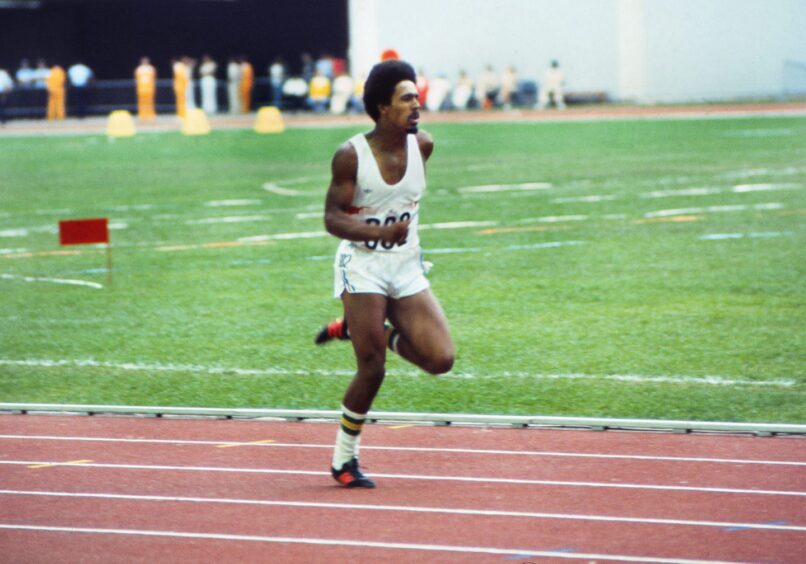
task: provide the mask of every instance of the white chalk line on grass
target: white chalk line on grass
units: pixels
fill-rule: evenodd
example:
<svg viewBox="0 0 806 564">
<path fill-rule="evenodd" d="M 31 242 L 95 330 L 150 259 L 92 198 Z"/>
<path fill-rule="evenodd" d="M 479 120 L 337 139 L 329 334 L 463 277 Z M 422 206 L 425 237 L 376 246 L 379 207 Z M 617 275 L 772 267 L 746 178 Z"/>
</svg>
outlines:
<svg viewBox="0 0 806 564">
<path fill-rule="evenodd" d="M 739 211 L 754 210 L 765 211 L 782 209 L 785 205 L 775 202 L 762 203 L 751 205 L 742 204 L 701 207 L 696 207 L 676 209 L 659 210 L 647 213 L 643 216 L 647 218 L 667 217 L 681 215 L 688 215 L 706 213 L 735 212 Z"/>
<path fill-rule="evenodd" d="M 724 233 L 706 234 L 697 238 L 700 240 L 710 241 L 727 240 L 731 240 L 747 238 L 772 238 L 790 236 L 794 234 L 794 233 L 790 231 L 784 232 L 760 232 L 738 233 Z"/>
<path fill-rule="evenodd" d="M 734 564 L 729 562 L 710 560 L 699 560 L 606 554 L 584 553 L 574 553 L 516 548 L 506 548 L 383 542 L 360 540 L 330 539 L 299 537 L 282 537 L 192 532 L 163 531 L 158 530 L 85 528 L 62 526 L 51 526 L 20 524 L 0 524 L 0 529 L 48 532 L 160 537 L 211 540 L 328 546 L 412 551 L 507 555 L 519 558 L 537 557 L 558 558 L 570 560 L 638 562 L 657 564 Z"/>
<path fill-rule="evenodd" d="M 432 447 L 405 447 L 395 446 L 361 445 L 363 451 L 438 453 L 501 456 L 514 456 L 576 458 L 604 460 L 628 460 L 635 461 L 668 462 L 787 466 L 801 467 L 806 466 L 806 462 L 774 460 L 660 456 L 542 451 Z M 120 443 L 141 444 L 211 446 L 221 447 L 220 445 L 266 448 L 299 448 L 332 450 L 333 443 L 300 443 L 219 441 L 192 439 L 168 439 L 47 435 L 26 435 L 2 434 L 0 440 Z"/>
<path fill-rule="evenodd" d="M 29 490 L 0 490 L 0 495 L 15 496 L 93 499 L 150 502 L 173 502 L 203 504 L 241 505 L 312 509 L 368 511 L 494 517 L 604 522 L 613 523 L 643 524 L 701 527 L 734 528 L 754 530 L 795 531 L 800 532 L 806 531 L 806 526 L 778 524 L 730 522 L 662 518 L 554 513 L 539 512 L 421 506 L 337 503 L 231 498 L 218 498 L 187 496 L 140 495 L 91 492 L 56 492 Z"/>
<path fill-rule="evenodd" d="M 84 280 L 53 278 L 35 277 L 7 274 L 0 274 L 0 279 L 9 280 L 19 280 L 28 283 L 38 282 L 68 285 L 73 285 L 87 287 L 95 289 L 102 289 L 105 287 L 101 284 Z"/>
<path fill-rule="evenodd" d="M 482 193 L 501 192 L 524 191 L 546 190 L 551 188 L 553 184 L 546 182 L 528 182 L 530 183 L 502 184 L 471 186 L 460 187 L 456 189 L 460 193 Z"/>
<path fill-rule="evenodd" d="M 324 376 L 328 377 L 353 376 L 354 370 L 297 369 L 288 367 L 247 368 L 165 363 L 122 362 L 100 361 L 92 359 L 7 359 L 0 359 L 0 366 L 13 366 L 47 368 L 73 367 L 84 368 L 97 368 L 141 372 L 173 372 L 218 375 L 251 376 Z M 798 383 L 793 379 L 776 379 L 756 380 L 729 378 L 721 376 L 683 376 L 661 375 L 611 374 L 582 374 L 578 373 L 550 374 L 504 371 L 491 374 L 456 371 L 439 377 L 444 378 L 486 380 L 504 378 L 526 378 L 556 380 L 602 380 L 635 383 L 666 383 L 671 384 L 723 386 L 752 386 L 793 387 Z M 423 373 L 416 370 L 394 370 L 389 372 L 390 376 L 422 377 Z"/>
<path fill-rule="evenodd" d="M 801 184 L 793 183 L 758 183 L 756 184 L 741 184 L 733 186 L 731 189 L 724 189 L 713 187 L 700 187 L 670 190 L 660 190 L 639 194 L 643 198 L 661 198 L 687 196 L 703 196 L 727 193 L 740 193 L 763 192 L 799 189 L 803 187 Z"/>
<path fill-rule="evenodd" d="M 654 484 L 638 484 L 618 482 L 593 482 L 506 478 L 483 476 L 459 476 L 373 473 L 373 477 L 381 479 L 470 483 L 565 487 L 578 488 L 642 490 L 669 492 L 686 492 L 746 495 L 806 497 L 806 491 L 749 489 L 699 486 L 689 486 Z M 219 466 L 191 466 L 101 463 L 95 462 L 72 462 L 40 460 L 0 460 L 0 466 L 27 466 L 68 467 L 72 470 L 99 469 L 192 472 L 213 472 L 237 474 L 256 474 L 294 476 L 311 476 L 315 477 L 332 476 L 329 471 L 270 468 L 246 468 Z"/>
</svg>

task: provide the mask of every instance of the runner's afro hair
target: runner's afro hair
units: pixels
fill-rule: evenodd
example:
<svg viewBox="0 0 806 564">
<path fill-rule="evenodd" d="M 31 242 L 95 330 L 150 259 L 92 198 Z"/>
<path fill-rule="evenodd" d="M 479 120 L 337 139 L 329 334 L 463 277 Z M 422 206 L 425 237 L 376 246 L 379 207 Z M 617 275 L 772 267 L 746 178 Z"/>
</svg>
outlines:
<svg viewBox="0 0 806 564">
<path fill-rule="evenodd" d="M 379 104 L 390 104 L 396 85 L 400 82 L 406 80 L 416 82 L 416 74 L 412 66 L 400 60 L 388 60 L 375 65 L 370 72 L 365 84 L 363 99 L 366 111 L 376 123 L 380 115 Z"/>
</svg>

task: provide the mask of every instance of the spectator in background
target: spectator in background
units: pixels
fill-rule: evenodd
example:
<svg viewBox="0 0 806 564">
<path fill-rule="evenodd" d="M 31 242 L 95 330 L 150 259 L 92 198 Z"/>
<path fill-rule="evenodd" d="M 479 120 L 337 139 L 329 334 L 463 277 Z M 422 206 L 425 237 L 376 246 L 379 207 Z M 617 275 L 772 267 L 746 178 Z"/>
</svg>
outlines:
<svg viewBox="0 0 806 564">
<path fill-rule="evenodd" d="M 564 81 L 564 75 L 557 60 L 553 60 L 550 67 L 545 71 L 543 83 L 540 85 L 537 109 L 541 110 L 546 108 L 551 98 L 557 108 L 561 110 L 565 109 L 564 95 L 563 91 Z"/>
<path fill-rule="evenodd" d="M 0 68 L 0 125 L 4 126 L 7 120 L 6 111 L 7 106 L 10 95 L 14 88 L 14 83 L 8 72 L 4 69 Z"/>
<path fill-rule="evenodd" d="M 241 107 L 241 111 L 248 114 L 251 110 L 251 102 L 252 92 L 254 85 L 254 71 L 253 67 L 246 57 L 242 57 L 240 62 L 241 74 L 240 89 Z"/>
<path fill-rule="evenodd" d="M 22 59 L 19 67 L 15 74 L 19 88 L 24 89 L 34 88 L 35 84 L 35 70 L 30 65 L 28 59 Z"/>
<path fill-rule="evenodd" d="M 143 120 L 152 120 L 156 118 L 155 104 L 156 82 L 156 69 L 151 65 L 149 57 L 142 57 L 139 65 L 134 72 L 138 105 L 138 117 Z"/>
<path fill-rule="evenodd" d="M 65 119 L 65 92 L 66 74 L 63 68 L 56 63 L 50 70 L 47 79 L 46 86 L 48 93 L 47 120 L 61 120 Z"/>
<path fill-rule="evenodd" d="M 427 102 L 427 109 L 430 111 L 440 111 L 445 105 L 451 90 L 451 84 L 448 78 L 444 74 L 436 77 L 429 86 L 429 92 Z"/>
<path fill-rule="evenodd" d="M 427 109 L 427 99 L 429 91 L 429 82 L 424 70 L 421 68 L 417 74 L 416 86 L 418 93 L 419 98 L 419 102 L 422 107 Z"/>
<path fill-rule="evenodd" d="M 292 76 L 283 83 L 283 96 L 285 101 L 284 106 L 293 110 L 301 110 L 306 106 L 308 91 L 308 83 L 300 76 Z"/>
<path fill-rule="evenodd" d="M 320 57 L 315 61 L 314 71 L 318 71 L 321 75 L 331 80 L 334 78 L 334 73 L 332 57 L 327 53 L 322 53 Z"/>
<path fill-rule="evenodd" d="M 269 75 L 271 90 L 272 105 L 279 109 L 282 104 L 282 87 L 286 77 L 286 70 L 283 58 L 278 56 L 273 61 L 269 67 Z"/>
<path fill-rule="evenodd" d="M 183 61 L 186 67 L 187 79 L 187 88 L 185 89 L 186 99 L 186 113 L 197 108 L 195 98 L 194 73 L 197 61 L 191 57 L 184 57 Z"/>
<path fill-rule="evenodd" d="M 300 56 L 300 75 L 307 85 L 311 80 L 313 78 L 314 68 L 314 62 L 312 57 L 308 52 L 303 52 Z"/>
<path fill-rule="evenodd" d="M 207 114 L 211 115 L 218 112 L 216 85 L 217 86 L 216 78 L 217 64 L 209 55 L 204 55 L 202 59 L 202 63 L 199 68 L 201 92 L 202 108 Z"/>
<path fill-rule="evenodd" d="M 309 105 L 314 112 L 325 112 L 327 109 L 331 94 L 331 81 L 318 69 L 316 69 L 309 85 L 309 97 L 308 99 Z"/>
<path fill-rule="evenodd" d="M 48 79 L 51 69 L 47 65 L 45 59 L 39 59 L 37 62 L 37 67 L 34 69 L 32 74 L 34 87 L 40 89 L 46 89 Z"/>
<path fill-rule="evenodd" d="M 453 90 L 451 100 L 453 108 L 460 110 L 465 110 L 467 109 L 473 93 L 473 85 L 472 81 L 464 70 L 461 70 L 459 74 L 455 88 Z"/>
<path fill-rule="evenodd" d="M 365 110 L 363 99 L 365 83 L 367 78 L 366 74 L 361 74 L 358 79 L 354 81 L 354 90 L 350 105 L 354 112 L 363 113 Z"/>
<path fill-rule="evenodd" d="M 227 78 L 228 108 L 230 114 L 237 114 L 241 112 L 240 93 L 241 71 L 241 67 L 240 63 L 236 57 L 230 57 L 227 67 Z"/>
<path fill-rule="evenodd" d="M 330 109 L 332 114 L 342 114 L 346 112 L 354 92 L 354 80 L 345 72 L 343 72 L 334 79 L 332 87 L 332 95 L 330 103 Z"/>
<path fill-rule="evenodd" d="M 176 102 L 176 112 L 178 117 L 185 118 L 187 111 L 187 95 L 186 91 L 188 86 L 188 76 L 187 67 L 183 58 L 176 58 L 173 62 L 173 86 Z"/>
<path fill-rule="evenodd" d="M 487 65 L 481 74 L 478 81 L 477 88 L 476 97 L 482 108 L 487 109 L 494 107 L 500 90 L 500 83 L 497 75 L 492 65 Z"/>
<path fill-rule="evenodd" d="M 511 109 L 517 90 L 518 78 L 515 66 L 509 65 L 504 72 L 501 79 L 501 86 L 499 94 L 499 100 L 504 109 Z"/>
<path fill-rule="evenodd" d="M 78 118 L 83 119 L 86 115 L 90 84 L 93 79 L 93 72 L 87 65 L 79 61 L 69 67 L 67 73 L 69 80 L 76 110 L 76 114 Z"/>
</svg>

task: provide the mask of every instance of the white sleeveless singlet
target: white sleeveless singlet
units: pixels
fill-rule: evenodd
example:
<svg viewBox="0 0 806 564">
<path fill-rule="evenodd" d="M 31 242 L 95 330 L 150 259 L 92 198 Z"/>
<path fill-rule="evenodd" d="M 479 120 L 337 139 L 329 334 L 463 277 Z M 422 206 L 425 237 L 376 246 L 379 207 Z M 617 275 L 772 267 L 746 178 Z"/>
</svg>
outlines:
<svg viewBox="0 0 806 564">
<path fill-rule="evenodd" d="M 382 225 L 408 219 L 411 220 L 406 241 L 403 245 L 384 244 L 380 241 L 360 242 L 342 241 L 341 246 L 347 245 L 353 249 L 377 252 L 412 252 L 419 249 L 418 225 L 419 221 L 419 203 L 426 186 L 424 165 L 416 134 L 407 134 L 407 161 L 404 175 L 398 183 L 391 185 L 385 182 L 381 174 L 380 169 L 364 134 L 358 134 L 349 140 L 357 152 L 357 183 L 351 211 L 360 221 Z"/>
</svg>

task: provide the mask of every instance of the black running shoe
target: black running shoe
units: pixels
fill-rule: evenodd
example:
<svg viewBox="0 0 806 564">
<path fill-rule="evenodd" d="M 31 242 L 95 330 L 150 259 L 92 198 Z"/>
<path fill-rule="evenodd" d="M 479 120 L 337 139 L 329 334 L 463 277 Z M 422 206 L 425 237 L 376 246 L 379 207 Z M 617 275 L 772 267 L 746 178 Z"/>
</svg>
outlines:
<svg viewBox="0 0 806 564">
<path fill-rule="evenodd" d="M 335 339 L 344 340 L 349 340 L 350 338 L 346 323 L 347 322 L 340 318 L 330 322 L 321 329 L 315 339 L 315 345 L 321 345 Z"/>
<path fill-rule="evenodd" d="M 335 468 L 331 468 L 331 472 L 334 479 L 342 485 L 349 488 L 375 488 L 375 483 L 364 475 L 363 475 L 358 466 L 358 460 L 354 456 L 350 461 L 344 464 L 340 470 L 336 470 Z"/>
</svg>

